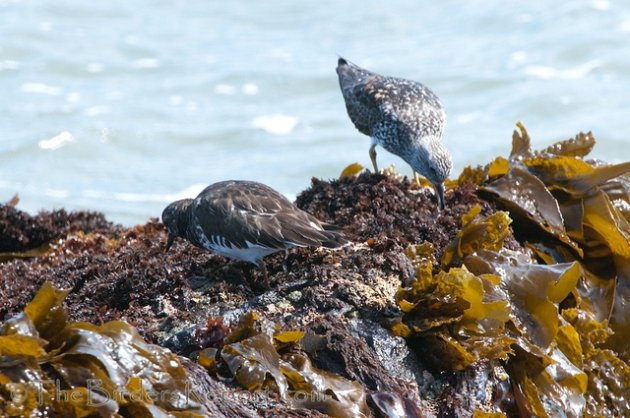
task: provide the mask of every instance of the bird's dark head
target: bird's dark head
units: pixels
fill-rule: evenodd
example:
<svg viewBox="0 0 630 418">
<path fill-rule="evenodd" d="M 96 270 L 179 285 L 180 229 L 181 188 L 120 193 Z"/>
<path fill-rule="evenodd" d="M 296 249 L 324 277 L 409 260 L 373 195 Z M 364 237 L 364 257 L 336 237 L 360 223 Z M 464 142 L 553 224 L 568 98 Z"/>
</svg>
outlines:
<svg viewBox="0 0 630 418">
<path fill-rule="evenodd" d="M 174 202 L 168 205 L 162 212 L 162 222 L 167 227 L 169 234 L 166 249 L 167 252 L 177 237 L 185 236 L 188 222 L 188 210 L 193 200 L 191 199 L 182 199 Z"/>
<path fill-rule="evenodd" d="M 431 182 L 435 189 L 440 210 L 444 210 L 444 182 L 451 173 L 452 165 L 452 161 L 449 152 L 437 138 L 436 140 L 424 142 L 428 146 L 422 146 L 414 156 L 414 164 L 410 164 L 414 170 L 425 177 Z"/>
</svg>

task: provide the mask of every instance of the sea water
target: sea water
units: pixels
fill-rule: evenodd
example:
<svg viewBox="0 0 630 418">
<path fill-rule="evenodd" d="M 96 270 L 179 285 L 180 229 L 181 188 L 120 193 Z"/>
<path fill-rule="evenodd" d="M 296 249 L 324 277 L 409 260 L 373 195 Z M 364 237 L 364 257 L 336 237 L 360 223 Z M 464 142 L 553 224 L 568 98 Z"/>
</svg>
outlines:
<svg viewBox="0 0 630 418">
<path fill-rule="evenodd" d="M 309 185 L 311 177 L 335 178 L 347 164 L 358 162 L 369 167 L 369 139 L 356 131 L 347 116 L 334 69 L 339 55 L 378 73 L 418 80 L 432 88 L 441 99 L 449 115 L 444 140 L 453 155 L 455 176 L 468 164 L 486 164 L 496 155 L 508 155 L 516 121 L 524 122 L 537 148 L 591 129 L 598 141 L 592 156 L 616 163 L 630 160 L 630 1 L 582 0 L 567 2 L 506 2 L 497 0 L 447 1 L 258 1 L 76 1 L 0 0 L 0 203 L 19 194 L 19 208 L 32 212 L 55 208 L 101 210 L 111 220 L 129 225 L 159 216 L 164 206 L 174 199 L 194 196 L 207 184 L 226 179 L 249 179 L 264 182 L 292 198 Z M 379 166 L 393 165 L 409 176 L 412 170 L 398 158 L 378 148 Z"/>
</svg>

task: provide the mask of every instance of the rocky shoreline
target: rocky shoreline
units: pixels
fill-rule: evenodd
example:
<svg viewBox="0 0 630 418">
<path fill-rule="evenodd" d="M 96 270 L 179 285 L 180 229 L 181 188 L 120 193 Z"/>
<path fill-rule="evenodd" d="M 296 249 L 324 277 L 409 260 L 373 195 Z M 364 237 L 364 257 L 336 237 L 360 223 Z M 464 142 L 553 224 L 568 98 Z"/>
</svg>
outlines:
<svg viewBox="0 0 630 418">
<path fill-rule="evenodd" d="M 630 183 L 627 163 L 609 167 L 583 160 L 595 141 L 588 133 L 536 153 L 531 150 L 525 129 L 515 132 L 510 158 L 498 158 L 484 167 L 470 168 L 448 186 L 445 211 L 438 214 L 431 192 L 393 173 L 382 174 L 360 173 L 329 181 L 313 179 L 311 187 L 300 194 L 295 204 L 322 220 L 339 225 L 352 244 L 337 250 L 300 248 L 266 258 L 268 280 L 253 266 L 227 260 L 179 241 L 166 253 L 167 231 L 157 219 L 129 228 L 110 223 L 99 213 L 57 211 L 30 216 L 9 203 L 0 208 L 0 337 L 13 351 L 0 347 L 0 409 L 8 415 L 77 416 L 165 416 L 279 417 L 358 416 L 410 417 L 415 416 L 552 416 L 559 410 L 570 416 L 627 416 L 630 383 L 629 352 L 622 338 L 630 332 L 627 298 L 630 281 Z M 52 397 L 54 387 L 41 386 L 35 376 L 47 381 L 61 381 L 64 389 L 86 388 L 89 378 L 106 377 L 134 392 L 133 377 L 159 390 L 185 391 L 194 382 L 195 403 L 156 400 L 147 395 L 95 407 L 84 400 L 71 407 Z M 106 365 L 141 361 L 144 352 L 155 366 L 172 351 L 178 367 L 150 375 Z M 87 332 L 92 339 L 104 335 L 131 351 L 76 349 Z M 46 338 L 54 322 L 37 319 L 61 308 L 61 300 L 68 317 L 57 317 L 56 333 Z M 22 335 L 41 349 L 21 352 L 15 336 Z M 99 362 L 80 373 L 70 358 Z M 35 388 L 47 394 L 43 403 L 24 401 L 35 396 Z M 172 376 L 160 387 L 158 376 Z M 25 397 L 13 397 L 17 386 Z"/>
</svg>

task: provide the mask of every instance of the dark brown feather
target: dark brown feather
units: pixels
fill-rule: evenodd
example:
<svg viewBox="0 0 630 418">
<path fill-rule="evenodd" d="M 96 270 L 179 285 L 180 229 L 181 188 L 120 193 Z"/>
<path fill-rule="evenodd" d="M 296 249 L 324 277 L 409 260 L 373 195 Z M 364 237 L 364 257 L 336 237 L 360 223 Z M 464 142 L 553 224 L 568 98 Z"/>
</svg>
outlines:
<svg viewBox="0 0 630 418">
<path fill-rule="evenodd" d="M 325 225 L 314 217 L 298 208 L 278 192 L 260 183 L 244 181 L 227 181 L 213 184 L 207 188 L 194 200 L 192 210 L 193 222 L 189 225 L 189 229 L 199 225 L 207 237 L 221 236 L 234 247 L 244 248 L 248 246 L 246 242 L 280 250 L 293 246 L 319 246 L 336 247 L 345 242 L 339 233 L 325 230 Z"/>
</svg>

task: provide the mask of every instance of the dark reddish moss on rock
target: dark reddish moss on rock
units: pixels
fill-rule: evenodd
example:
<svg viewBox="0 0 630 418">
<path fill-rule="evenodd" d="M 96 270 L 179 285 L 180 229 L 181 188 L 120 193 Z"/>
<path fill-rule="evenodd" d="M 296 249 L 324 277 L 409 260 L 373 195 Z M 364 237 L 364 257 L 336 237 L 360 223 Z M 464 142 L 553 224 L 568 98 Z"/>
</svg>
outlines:
<svg viewBox="0 0 630 418">
<path fill-rule="evenodd" d="M 64 237 L 70 233 L 80 231 L 86 233 L 99 231 L 115 233 L 119 228 L 106 220 L 103 214 L 94 212 L 67 212 L 63 209 L 50 212 L 42 212 L 35 216 L 30 215 L 17 209 L 12 204 L 0 205 L 0 252 L 19 252 L 39 247 L 50 242 L 55 239 Z"/>
<path fill-rule="evenodd" d="M 298 197 L 298 205 L 321 219 L 337 224 L 353 243 L 340 249 L 297 248 L 265 258 L 269 280 L 253 265 L 229 260 L 179 240 L 165 253 L 167 231 L 156 218 L 140 226 L 124 228 L 110 224 L 100 215 L 88 213 L 44 212 L 34 218 L 11 207 L 3 207 L 5 228 L 0 235 L 0 242 L 18 242 L 22 233 L 22 250 L 38 243 L 53 242 L 48 255 L 34 259 L 16 259 L 0 264 L 0 320 L 19 313 L 47 279 L 59 288 L 71 289 L 65 301 L 71 320 L 97 323 L 117 319 L 129 321 L 148 342 L 161 344 L 183 355 L 192 356 L 202 348 L 220 345 L 221 336 L 245 313 L 254 310 L 287 330 L 299 329 L 317 334 L 324 339 L 325 345 L 309 354 L 318 367 L 361 382 L 369 396 L 368 403 L 377 416 L 389 405 L 399 405 L 417 415 L 418 399 L 428 397 L 423 407 L 436 408 L 430 399 L 437 399 L 442 388 L 423 382 L 420 396 L 414 382 L 432 376 L 419 361 L 400 360 L 392 369 L 392 352 L 400 349 L 401 341 L 387 330 L 387 324 L 400 313 L 394 297 L 402 282 L 414 276 L 413 267 L 403 251 L 409 243 L 434 242 L 438 257 L 461 226 L 461 216 L 479 203 L 484 214 L 493 213 L 492 206 L 479 200 L 472 185 L 448 191 L 446 197 L 447 209 L 440 214 L 430 193 L 395 177 L 368 174 L 327 182 L 314 179 L 311 188 Z M 289 410 L 281 404 L 271 404 L 265 409 L 253 404 L 245 407 L 265 416 L 323 416 L 314 410 Z M 218 407 L 223 416 L 246 416 L 250 413 L 231 403 Z M 207 319 L 222 316 L 226 329 Z M 236 386 L 222 387 L 228 393 L 238 390 Z M 29 221 L 38 227 L 28 229 Z M 217 383 L 211 378 L 208 387 Z"/>
<path fill-rule="evenodd" d="M 297 197 L 296 205 L 319 218 L 340 226 L 351 240 L 363 242 L 376 237 L 384 237 L 397 243 L 403 248 L 410 244 L 426 241 L 432 242 L 437 251 L 437 259 L 441 256 L 442 250 L 455 236 L 461 225 L 461 216 L 468 212 L 474 205 L 480 204 L 484 216 L 494 212 L 494 208 L 476 195 L 476 186 L 471 183 L 456 189 L 448 190 L 445 196 L 446 206 L 443 211 L 439 211 L 435 202 L 435 198 L 429 190 L 419 188 L 407 179 L 400 180 L 393 176 L 365 172 L 358 176 L 348 177 L 327 181 L 313 178 L 311 186 Z"/>
</svg>

